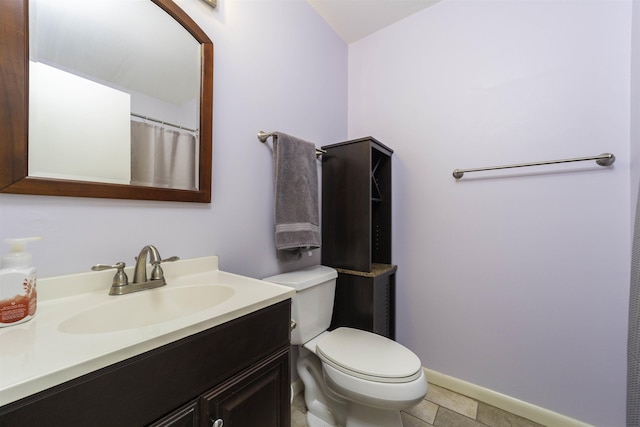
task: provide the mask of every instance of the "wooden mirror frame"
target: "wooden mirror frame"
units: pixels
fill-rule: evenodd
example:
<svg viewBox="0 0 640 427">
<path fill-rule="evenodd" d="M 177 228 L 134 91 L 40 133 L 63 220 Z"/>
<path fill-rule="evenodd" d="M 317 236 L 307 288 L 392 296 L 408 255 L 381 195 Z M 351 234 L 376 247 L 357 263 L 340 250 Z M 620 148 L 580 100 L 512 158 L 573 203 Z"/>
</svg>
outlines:
<svg viewBox="0 0 640 427">
<path fill-rule="evenodd" d="M 142 186 L 28 177 L 29 63 L 29 25 L 28 0 L 1 0 L 0 5 L 0 193 L 127 199 L 178 201 L 207 203 L 211 202 L 213 77 L 213 44 L 206 34 L 186 13 L 170 0 L 150 0 L 181 24 L 202 46 L 202 68 L 201 72 L 200 113 L 199 190 L 193 191 Z"/>
</svg>

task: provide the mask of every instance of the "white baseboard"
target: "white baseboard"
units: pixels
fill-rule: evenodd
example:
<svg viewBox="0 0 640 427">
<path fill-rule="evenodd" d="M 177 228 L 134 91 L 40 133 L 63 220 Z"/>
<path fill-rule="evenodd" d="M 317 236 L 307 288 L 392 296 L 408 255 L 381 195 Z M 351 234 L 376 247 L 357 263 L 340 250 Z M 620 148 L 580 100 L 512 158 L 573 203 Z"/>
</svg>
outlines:
<svg viewBox="0 0 640 427">
<path fill-rule="evenodd" d="M 491 390 L 441 373 L 427 368 L 423 368 L 428 381 L 430 383 L 482 402 L 543 425 L 550 427 L 594 427 L 591 425 L 540 407 Z M 299 378 L 291 384 L 291 401 L 298 394 L 304 390 L 304 385 Z"/>
<path fill-rule="evenodd" d="M 594 427 L 585 423 L 554 412 L 502 394 L 462 380 L 431 370 L 427 368 L 423 368 L 428 381 L 430 383 L 455 392 L 530 420 L 543 425 L 551 427 L 559 426 L 566 427 Z"/>
</svg>

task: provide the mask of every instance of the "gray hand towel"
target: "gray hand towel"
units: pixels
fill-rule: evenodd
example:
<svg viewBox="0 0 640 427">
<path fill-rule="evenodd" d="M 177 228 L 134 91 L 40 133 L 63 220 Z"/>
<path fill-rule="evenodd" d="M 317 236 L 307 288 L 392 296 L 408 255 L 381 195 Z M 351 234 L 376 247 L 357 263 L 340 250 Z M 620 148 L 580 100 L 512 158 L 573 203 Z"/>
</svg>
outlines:
<svg viewBox="0 0 640 427">
<path fill-rule="evenodd" d="M 315 148 L 314 144 L 280 132 L 276 132 L 273 139 L 273 147 L 275 195 L 275 243 L 278 250 L 288 249 L 307 250 L 321 247 L 321 240 L 319 222 L 318 181 Z"/>
</svg>

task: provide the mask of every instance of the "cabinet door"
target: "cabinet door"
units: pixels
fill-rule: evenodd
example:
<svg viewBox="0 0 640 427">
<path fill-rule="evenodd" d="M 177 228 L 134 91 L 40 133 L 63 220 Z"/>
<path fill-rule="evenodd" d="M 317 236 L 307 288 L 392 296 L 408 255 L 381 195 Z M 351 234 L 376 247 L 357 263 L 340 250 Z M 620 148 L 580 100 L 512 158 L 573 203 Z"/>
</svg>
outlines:
<svg viewBox="0 0 640 427">
<path fill-rule="evenodd" d="M 198 416 L 197 405 L 198 401 L 194 401 L 163 418 L 148 427 L 198 427 Z"/>
<path fill-rule="evenodd" d="M 290 412 L 289 395 L 290 391 L 289 348 L 285 348 L 268 359 L 237 375 L 204 395 L 201 400 L 201 426 L 212 426 L 216 420 L 222 420 L 224 426 L 243 427 L 290 427 Z"/>
</svg>

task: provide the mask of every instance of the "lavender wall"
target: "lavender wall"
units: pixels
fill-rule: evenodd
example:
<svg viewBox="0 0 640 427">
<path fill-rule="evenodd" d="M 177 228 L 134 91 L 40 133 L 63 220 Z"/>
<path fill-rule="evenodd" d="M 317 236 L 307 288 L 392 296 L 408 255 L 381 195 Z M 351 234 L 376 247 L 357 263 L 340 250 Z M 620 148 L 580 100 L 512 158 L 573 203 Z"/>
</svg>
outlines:
<svg viewBox="0 0 640 427">
<path fill-rule="evenodd" d="M 398 265 L 398 339 L 420 355 L 424 366 L 594 425 L 624 426 L 630 223 L 630 170 L 629 166 L 631 1 L 481 1 L 446 0 L 349 46 L 349 138 L 371 133 L 394 149 L 394 260 Z M 618 158 L 612 169 L 586 164 L 467 175 L 457 183 L 451 176 L 455 169 L 595 155 L 609 150 Z"/>
<path fill-rule="evenodd" d="M 86 271 L 94 264 L 124 261 L 130 266 L 139 250 L 146 244 L 155 244 L 163 256 L 177 255 L 186 258 L 218 254 L 222 269 L 255 277 L 262 277 L 320 261 L 319 253 L 300 259 L 277 259 L 273 236 L 273 190 L 271 150 L 256 139 L 257 130 L 280 130 L 323 145 L 345 140 L 347 130 L 347 46 L 326 24 L 306 1 L 220 1 L 217 10 L 198 0 L 177 0 L 178 4 L 208 33 L 215 46 L 213 173 L 213 200 L 211 204 L 109 200 L 13 195 L 0 195 L 0 237 L 42 235 L 44 239 L 30 247 L 41 277 Z"/>
<path fill-rule="evenodd" d="M 631 192 L 631 202 L 632 228 L 635 214 L 640 184 L 640 123 L 638 119 L 640 114 L 640 6 L 634 2 L 632 9 L 631 64 L 631 101 L 630 148 Z"/>
<path fill-rule="evenodd" d="M 630 101 L 631 59 L 631 1 L 444 1 L 348 47 L 337 37 L 305 1 L 221 0 L 216 10 L 197 0 L 177 0 L 215 42 L 213 201 L 211 205 L 10 195 L 0 195 L 0 237 L 41 235 L 45 238 L 31 248 L 41 277 L 85 271 L 93 264 L 123 260 L 130 264 L 142 245 L 154 243 L 164 256 L 194 257 L 217 254 L 222 269 L 259 278 L 319 261 L 319 254 L 299 260 L 278 259 L 274 250 L 271 152 L 254 137 L 258 130 L 283 130 L 321 145 L 371 134 L 394 149 L 394 260 L 398 265 L 398 339 L 418 353 L 426 367 L 596 425 L 624 425 L 625 359 L 632 203 L 637 183 L 630 183 Z M 469 175 L 457 183 L 451 176 L 452 169 L 597 154 L 612 151 L 618 160 L 611 170 L 584 164 L 487 175 Z"/>
</svg>

